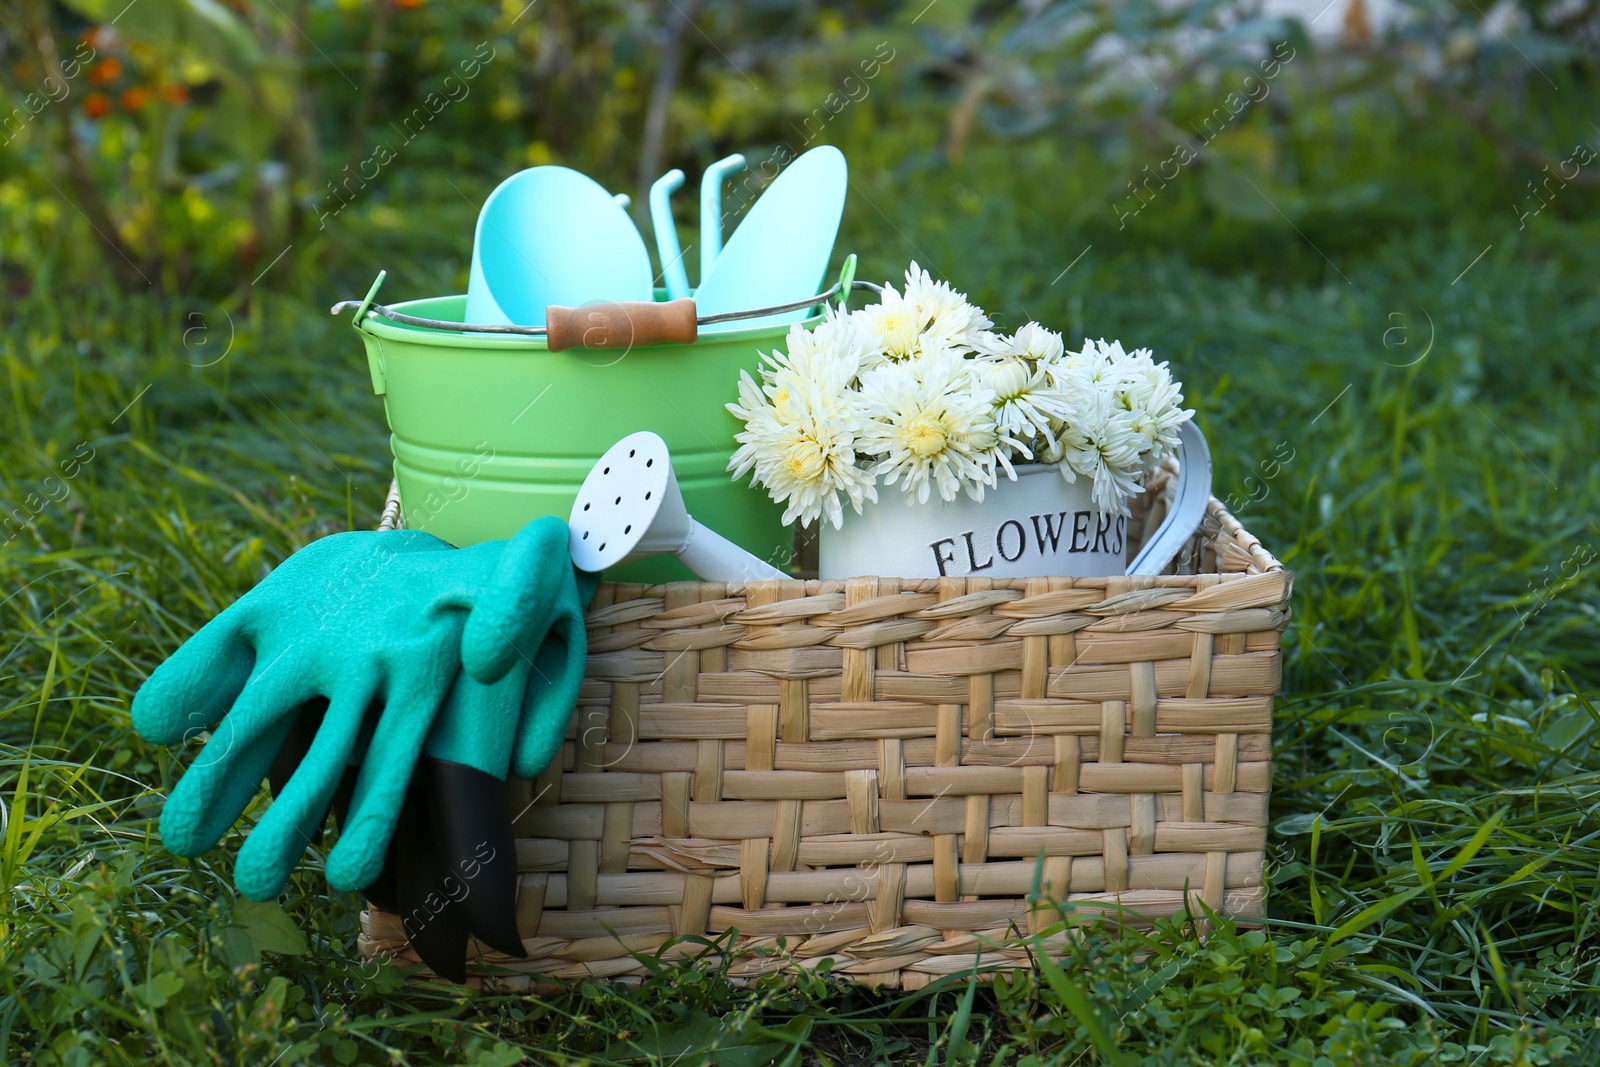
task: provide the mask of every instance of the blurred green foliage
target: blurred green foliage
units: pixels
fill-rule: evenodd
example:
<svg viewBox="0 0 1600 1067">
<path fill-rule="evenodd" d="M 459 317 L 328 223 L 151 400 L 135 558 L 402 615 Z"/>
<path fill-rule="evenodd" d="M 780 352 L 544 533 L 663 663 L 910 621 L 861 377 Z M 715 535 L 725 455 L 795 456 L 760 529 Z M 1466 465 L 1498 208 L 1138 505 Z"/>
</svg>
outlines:
<svg viewBox="0 0 1600 1067">
<path fill-rule="evenodd" d="M 1330 256 L 1467 213 L 1514 212 L 1530 176 L 1563 193 L 1551 210 L 1569 219 L 1589 204 L 1594 169 L 1551 182 L 1547 171 L 1593 130 L 1584 106 L 1595 54 L 1582 42 L 1598 21 L 1533 1 L 1490 24 L 1471 2 L 1414 4 L 1390 34 L 1311 38 L 1299 19 L 1253 15 L 1249 3 L 981 2 L 863 3 L 601 0 L 556 4 L 453 5 L 431 0 L 138 0 L 9 0 L 0 46 L 4 152 L 0 152 L 0 265 L 12 293 L 39 286 L 66 291 L 95 281 L 236 303 L 261 286 L 328 296 L 330 280 L 437 264 L 427 284 L 460 289 L 475 207 L 499 179 L 522 167 L 559 161 L 633 196 L 642 227 L 648 183 L 673 165 L 692 172 L 733 150 L 761 160 L 824 140 L 846 149 L 864 212 L 880 211 L 865 185 L 891 190 L 929 170 L 959 178 L 981 203 L 1024 202 L 1036 213 L 1029 244 L 1060 252 L 1076 237 L 1121 249 L 1180 248 L 1212 265 L 1238 265 L 1291 226 Z"/>
</svg>

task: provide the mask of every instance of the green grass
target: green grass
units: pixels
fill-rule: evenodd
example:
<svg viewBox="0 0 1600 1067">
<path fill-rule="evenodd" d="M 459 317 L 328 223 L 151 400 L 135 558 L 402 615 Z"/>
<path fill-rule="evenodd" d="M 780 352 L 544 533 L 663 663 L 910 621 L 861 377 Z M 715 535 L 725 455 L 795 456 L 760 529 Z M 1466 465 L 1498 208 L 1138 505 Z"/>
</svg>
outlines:
<svg viewBox="0 0 1600 1067">
<path fill-rule="evenodd" d="M 153 834 L 160 801 L 190 754 L 146 746 L 129 729 L 128 701 L 141 679 L 199 625 L 311 538 L 372 522 L 387 486 L 385 428 L 356 340 L 323 310 L 332 299 L 360 294 L 376 265 L 396 266 L 387 294 L 398 299 L 461 284 L 462 267 L 388 237 L 394 262 L 349 255 L 304 299 L 261 295 L 223 311 L 110 293 L 23 297 L 8 307 L 0 420 L 0 495 L 30 519 L 0 556 L 0 1063 L 596 1062 L 842 1063 L 1583 1063 L 1600 1059 L 1600 757 L 1599 476 L 1594 450 L 1600 317 L 1592 227 L 1543 219 L 1519 234 L 1508 211 L 1399 224 L 1380 211 L 1344 241 L 1326 218 L 1304 238 L 1280 221 L 1203 221 L 1198 185 L 1175 189 L 1160 209 L 1192 227 L 1117 237 L 1088 199 L 1113 181 L 1054 174 L 1042 149 L 977 153 L 962 167 L 915 166 L 915 145 L 897 145 L 906 166 L 859 169 L 845 240 L 878 278 L 916 256 L 1015 326 L 1026 318 L 1151 346 L 1181 374 L 1218 459 L 1216 491 L 1297 575 L 1277 730 L 1267 930 L 1245 933 L 1225 924 L 1203 946 L 1185 923 L 1135 938 L 1090 937 L 1060 968 L 978 989 L 960 977 L 915 994 L 868 993 L 817 975 L 736 989 L 720 972 L 668 969 L 631 992 L 595 983 L 543 1000 L 404 984 L 395 969 L 364 964 L 355 948 L 357 899 L 329 895 L 313 854 L 277 908 L 236 903 L 229 866 L 239 835 L 199 861 L 171 858 Z M 1203 231 L 1212 243 L 1190 257 L 1170 246 Z"/>
</svg>

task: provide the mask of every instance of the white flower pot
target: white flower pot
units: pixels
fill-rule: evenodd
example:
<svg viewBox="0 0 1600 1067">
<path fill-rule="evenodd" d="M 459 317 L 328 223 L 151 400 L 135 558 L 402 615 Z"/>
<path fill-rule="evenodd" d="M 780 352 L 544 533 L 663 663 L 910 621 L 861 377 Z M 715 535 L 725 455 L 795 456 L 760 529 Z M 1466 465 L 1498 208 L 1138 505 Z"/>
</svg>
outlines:
<svg viewBox="0 0 1600 1067">
<path fill-rule="evenodd" d="M 1129 573 L 1159 573 L 1200 524 L 1210 495 L 1210 458 L 1204 439 L 1192 423 L 1183 424 L 1179 449 L 1180 474 L 1176 497 L 1163 525 L 1149 536 L 1133 568 L 1128 563 L 1127 514 L 1100 516 L 1091 500 L 1091 482 L 1082 476 L 1069 485 L 1053 465 L 1018 465 L 1014 482 L 1002 476 L 980 504 L 963 495 L 948 503 L 935 497 L 919 505 L 896 486 L 879 486 L 879 501 L 864 503 L 861 516 L 847 510 L 842 530 L 823 521 L 820 532 L 820 577 L 827 579 L 882 575 L 916 578 L 939 577 L 1119 576 Z"/>
</svg>

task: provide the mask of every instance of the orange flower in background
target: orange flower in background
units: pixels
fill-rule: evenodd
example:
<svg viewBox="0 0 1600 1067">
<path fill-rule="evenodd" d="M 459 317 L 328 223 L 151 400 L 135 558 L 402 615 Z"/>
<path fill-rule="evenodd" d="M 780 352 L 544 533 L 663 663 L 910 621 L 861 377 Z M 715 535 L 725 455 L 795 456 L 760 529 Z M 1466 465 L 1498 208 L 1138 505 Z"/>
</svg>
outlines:
<svg viewBox="0 0 1600 1067">
<path fill-rule="evenodd" d="M 106 94 L 101 92 L 95 92 L 86 97 L 83 104 L 85 114 L 92 119 L 96 119 L 106 114 L 109 109 L 109 100 Z"/>
<path fill-rule="evenodd" d="M 102 85 L 108 84 L 118 78 L 122 71 L 122 64 L 116 57 L 108 57 L 90 69 L 89 79 L 92 83 Z"/>
<path fill-rule="evenodd" d="M 130 112 L 136 112 L 148 103 L 152 95 L 150 91 L 142 87 L 135 87 L 125 90 L 121 95 L 121 104 L 124 109 Z"/>
<path fill-rule="evenodd" d="M 159 93 L 165 101 L 176 104 L 183 104 L 188 102 L 190 93 L 187 85 L 180 83 L 175 83 L 162 86 Z"/>
<path fill-rule="evenodd" d="M 402 9 L 413 9 L 421 6 L 424 0 L 395 0 L 396 6 Z"/>
</svg>

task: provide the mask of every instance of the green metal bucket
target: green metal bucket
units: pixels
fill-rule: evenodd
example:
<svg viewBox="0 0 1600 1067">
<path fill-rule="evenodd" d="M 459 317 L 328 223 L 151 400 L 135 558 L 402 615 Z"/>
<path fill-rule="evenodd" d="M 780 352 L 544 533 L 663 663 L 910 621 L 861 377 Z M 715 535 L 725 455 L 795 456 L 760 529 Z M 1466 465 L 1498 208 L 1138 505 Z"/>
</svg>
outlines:
<svg viewBox="0 0 1600 1067">
<path fill-rule="evenodd" d="M 781 509 L 763 492 L 732 480 L 726 469 L 740 424 L 723 406 L 736 398 L 740 369 L 756 372 L 759 351 L 779 347 L 789 324 L 703 333 L 693 344 L 659 344 L 623 350 L 574 348 L 552 353 L 543 337 L 455 332 L 403 324 L 365 314 L 371 293 L 357 318 L 376 393 L 384 398 L 402 512 L 407 527 L 428 531 L 457 546 L 510 537 L 534 518 L 552 514 L 566 519 L 585 475 L 609 446 L 633 431 L 652 430 L 667 442 L 689 512 L 738 545 L 781 568 L 788 565 L 792 534 L 780 521 Z M 694 579 L 694 575 L 668 556 L 613 567 L 606 575 L 613 580 L 653 582 Z M 457 295 L 390 305 L 390 310 L 422 318 L 462 323 L 466 297 Z"/>
</svg>

